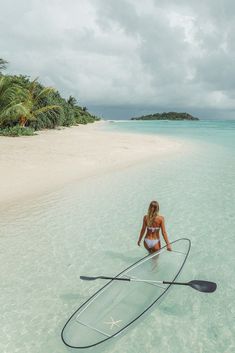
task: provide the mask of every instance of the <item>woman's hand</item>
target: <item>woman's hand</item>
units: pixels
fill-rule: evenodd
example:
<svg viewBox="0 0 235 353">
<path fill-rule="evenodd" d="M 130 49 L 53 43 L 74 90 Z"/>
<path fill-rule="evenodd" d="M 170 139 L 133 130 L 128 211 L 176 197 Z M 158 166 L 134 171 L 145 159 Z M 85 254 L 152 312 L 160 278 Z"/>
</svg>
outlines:
<svg viewBox="0 0 235 353">
<path fill-rule="evenodd" d="M 139 239 L 137 243 L 138 245 L 139 247 L 141 243 L 141 242 Z"/>
<path fill-rule="evenodd" d="M 171 244 L 169 242 L 167 245 L 167 249 L 168 251 L 172 251 Z"/>
</svg>

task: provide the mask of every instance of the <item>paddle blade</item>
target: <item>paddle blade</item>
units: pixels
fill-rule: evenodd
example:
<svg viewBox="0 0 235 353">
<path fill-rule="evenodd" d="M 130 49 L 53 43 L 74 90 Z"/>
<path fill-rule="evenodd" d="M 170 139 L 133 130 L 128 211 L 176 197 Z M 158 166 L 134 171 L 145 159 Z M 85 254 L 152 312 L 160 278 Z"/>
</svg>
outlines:
<svg viewBox="0 0 235 353">
<path fill-rule="evenodd" d="M 100 277 L 92 277 L 84 276 L 80 276 L 81 281 L 82 280 L 85 280 L 90 281 L 98 279 Z"/>
<path fill-rule="evenodd" d="M 213 282 L 198 280 L 193 280 L 189 282 L 188 285 L 197 290 L 201 292 L 210 293 L 214 292 L 216 290 L 217 286 L 217 284 Z"/>
</svg>

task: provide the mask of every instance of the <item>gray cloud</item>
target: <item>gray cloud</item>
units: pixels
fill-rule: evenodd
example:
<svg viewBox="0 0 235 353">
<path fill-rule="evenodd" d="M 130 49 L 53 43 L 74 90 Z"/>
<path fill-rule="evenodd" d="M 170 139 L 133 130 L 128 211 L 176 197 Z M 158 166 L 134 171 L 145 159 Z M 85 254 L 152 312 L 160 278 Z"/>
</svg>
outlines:
<svg viewBox="0 0 235 353">
<path fill-rule="evenodd" d="M 147 0 L 143 2 L 132 0 L 70 0 L 66 2 L 59 0 L 25 0 L 4 2 L 0 0 L 1 15 L 0 26 L 0 56 L 11 62 L 7 72 L 29 74 L 32 78 L 39 76 L 44 84 L 56 86 L 66 96 L 73 94 L 83 105 L 138 106 L 153 106 L 180 109 L 185 111 L 198 109 L 217 109 L 233 111 L 235 107 L 235 72 L 234 68 L 235 50 L 235 26 L 234 21 L 235 5 L 234 1 L 224 0 L 207 0 L 200 3 L 190 0 L 169 1 Z"/>
</svg>

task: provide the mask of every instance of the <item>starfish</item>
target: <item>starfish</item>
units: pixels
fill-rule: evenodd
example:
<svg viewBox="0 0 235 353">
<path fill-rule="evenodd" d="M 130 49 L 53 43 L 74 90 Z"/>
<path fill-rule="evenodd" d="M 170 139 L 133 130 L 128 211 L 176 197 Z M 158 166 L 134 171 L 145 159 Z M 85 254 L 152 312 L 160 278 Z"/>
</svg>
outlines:
<svg viewBox="0 0 235 353">
<path fill-rule="evenodd" d="M 109 322 L 103 322 L 106 324 L 110 325 L 110 329 L 112 330 L 114 326 L 115 326 L 119 327 L 119 323 L 123 321 L 122 320 L 118 320 L 116 321 L 111 317 L 110 316 L 111 321 Z"/>
</svg>

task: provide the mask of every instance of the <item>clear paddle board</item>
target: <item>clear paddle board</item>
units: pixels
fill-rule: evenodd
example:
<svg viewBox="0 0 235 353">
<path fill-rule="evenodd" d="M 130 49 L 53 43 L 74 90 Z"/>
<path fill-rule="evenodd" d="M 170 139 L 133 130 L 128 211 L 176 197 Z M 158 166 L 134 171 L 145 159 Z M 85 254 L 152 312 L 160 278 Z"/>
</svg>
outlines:
<svg viewBox="0 0 235 353">
<path fill-rule="evenodd" d="M 95 346 L 118 335 L 127 329 L 152 307 L 157 305 L 172 285 L 152 283 L 150 281 L 175 281 L 182 269 L 189 253 L 191 244 L 189 239 L 183 238 L 172 242 L 172 251 L 167 251 L 166 246 L 162 248 L 156 253 L 148 255 L 127 268 L 116 276 L 119 278 L 129 278 L 146 280 L 150 282 L 120 281 L 112 280 L 107 283 L 76 310 L 66 323 L 61 334 L 63 342 L 68 346 L 74 348 L 87 348 Z"/>
</svg>

